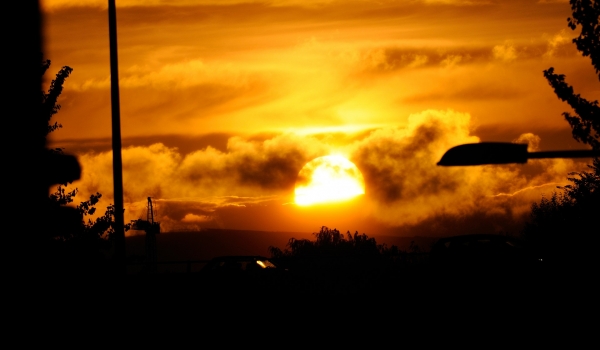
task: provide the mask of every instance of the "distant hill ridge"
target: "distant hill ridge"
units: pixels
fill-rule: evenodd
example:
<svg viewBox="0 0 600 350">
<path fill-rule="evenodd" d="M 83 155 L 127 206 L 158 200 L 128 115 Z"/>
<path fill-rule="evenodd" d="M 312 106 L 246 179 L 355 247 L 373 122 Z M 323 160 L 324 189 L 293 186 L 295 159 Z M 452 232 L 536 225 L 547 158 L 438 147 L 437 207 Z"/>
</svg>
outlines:
<svg viewBox="0 0 600 350">
<path fill-rule="evenodd" d="M 158 261 L 208 260 L 216 256 L 231 255 L 258 255 L 269 256 L 268 247 L 275 246 L 284 249 L 290 238 L 314 240 L 314 234 L 307 232 L 281 232 L 242 230 L 219 229 L 206 229 L 199 231 L 182 231 L 166 232 L 157 236 L 157 257 Z M 370 235 L 366 233 L 369 237 L 374 237 L 378 244 L 396 245 L 400 250 L 408 250 L 412 241 L 423 251 L 429 251 L 430 246 L 440 237 L 399 237 L 388 235 Z M 145 235 L 126 237 L 127 256 L 145 256 Z"/>
</svg>

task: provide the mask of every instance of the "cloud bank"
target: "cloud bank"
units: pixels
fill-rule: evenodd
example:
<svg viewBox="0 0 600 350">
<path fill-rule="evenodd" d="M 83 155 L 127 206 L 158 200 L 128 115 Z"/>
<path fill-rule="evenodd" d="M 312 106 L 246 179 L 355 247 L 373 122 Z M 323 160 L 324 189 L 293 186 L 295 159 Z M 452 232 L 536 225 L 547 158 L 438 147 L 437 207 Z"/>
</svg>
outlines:
<svg viewBox="0 0 600 350">
<path fill-rule="evenodd" d="M 341 145 L 334 136 L 314 135 L 280 134 L 260 140 L 246 139 L 238 136 L 230 138 L 225 152 L 208 146 L 182 156 L 176 148 L 170 148 L 158 143 L 150 146 L 130 147 L 123 150 L 124 186 L 127 220 L 145 216 L 146 197 L 153 196 L 158 210 L 158 217 L 166 230 L 199 229 L 205 227 L 230 227 L 235 219 L 246 211 L 256 213 L 249 219 L 258 228 L 273 215 L 291 208 L 294 188 L 299 171 L 310 160 L 328 154 L 344 154 L 357 165 L 365 178 L 366 192 L 361 213 L 386 227 L 418 226 L 431 220 L 465 217 L 479 212 L 482 220 L 487 216 L 501 217 L 505 220 L 522 220 L 533 201 L 539 200 L 540 193 L 550 194 L 557 184 L 566 184 L 566 174 L 581 166 L 570 160 L 536 160 L 524 165 L 465 167 L 439 167 L 435 165 L 445 151 L 458 144 L 480 141 L 474 133 L 470 114 L 449 110 L 428 110 L 411 116 L 406 126 L 375 129 Z M 112 202 L 111 152 L 80 154 L 83 171 L 82 179 L 72 185 L 79 188 L 82 198 L 96 192 L 104 193 L 102 205 Z M 528 142 L 532 151 L 540 144 L 539 136 L 524 133 L 514 142 Z M 299 231 L 291 223 L 289 227 L 274 227 L 284 231 Z M 225 208 L 238 208 L 233 211 Z"/>
</svg>

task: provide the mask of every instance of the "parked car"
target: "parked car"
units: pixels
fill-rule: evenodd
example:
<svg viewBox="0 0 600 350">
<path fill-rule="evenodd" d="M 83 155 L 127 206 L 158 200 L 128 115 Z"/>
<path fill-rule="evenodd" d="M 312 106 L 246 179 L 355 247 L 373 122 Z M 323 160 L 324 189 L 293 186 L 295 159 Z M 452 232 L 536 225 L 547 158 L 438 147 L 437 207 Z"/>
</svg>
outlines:
<svg viewBox="0 0 600 350">
<path fill-rule="evenodd" d="M 221 285 L 225 286 L 231 283 L 237 284 L 241 283 L 245 285 L 272 285 L 270 284 L 286 281 L 288 277 L 288 271 L 275 265 L 272 261 L 265 257 L 261 256 L 222 256 L 214 258 L 205 265 L 200 272 L 201 277 L 212 282 L 214 286 Z"/>
<path fill-rule="evenodd" d="M 515 237 L 490 234 L 474 234 L 449 237 L 440 239 L 433 245 L 430 254 L 430 261 L 434 267 L 442 269 L 451 269 L 456 271 L 481 270 L 488 270 L 493 269 L 497 270 L 526 267 L 538 263 L 538 261 L 522 240 Z"/>
<path fill-rule="evenodd" d="M 215 257 L 203 267 L 202 272 L 207 273 L 217 273 L 221 274 L 232 273 L 238 274 L 245 273 L 250 273 L 265 270 L 273 269 L 274 270 L 279 268 L 267 258 L 262 256 L 222 256 L 220 257 Z"/>
</svg>

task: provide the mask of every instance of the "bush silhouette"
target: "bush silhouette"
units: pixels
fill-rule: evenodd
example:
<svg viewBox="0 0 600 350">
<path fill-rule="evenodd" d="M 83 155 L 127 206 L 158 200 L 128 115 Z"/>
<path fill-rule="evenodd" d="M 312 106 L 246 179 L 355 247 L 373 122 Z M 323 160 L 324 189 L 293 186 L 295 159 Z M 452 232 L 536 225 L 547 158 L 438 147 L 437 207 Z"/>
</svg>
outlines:
<svg viewBox="0 0 600 350">
<path fill-rule="evenodd" d="M 114 232 L 114 206 L 109 204 L 104 214 L 94 219 L 89 218 L 96 213 L 96 205 L 102 196 L 99 192 L 91 195 L 89 199 L 81 202 L 75 208 L 80 217 L 74 225 L 58 225 L 59 229 L 49 230 L 47 237 L 52 260 L 61 263 L 69 269 L 78 266 L 85 270 L 91 268 L 104 260 L 102 251 L 106 251 L 112 247 L 111 237 Z M 48 91 L 41 91 L 41 100 L 42 104 L 39 117 L 47 122 L 46 137 L 63 126 L 52 119 L 61 108 L 58 99 L 62 92 L 64 83 L 73 70 L 70 66 L 63 66 L 51 82 Z M 51 193 L 48 197 L 49 208 L 55 208 L 68 205 L 74 202 L 78 189 L 67 189 L 69 182 L 58 185 L 55 192 Z M 42 60 L 41 67 L 42 77 L 51 65 L 51 60 Z M 46 150 L 51 153 L 63 153 L 62 147 Z M 124 228 L 129 230 L 129 224 Z"/>
<path fill-rule="evenodd" d="M 547 259 L 549 263 L 587 265 L 596 254 L 599 226 L 596 218 L 600 210 L 600 161 L 597 157 L 589 167 L 591 171 L 569 173 L 568 179 L 572 184 L 559 188 L 561 192 L 554 192 L 550 198 L 544 198 L 539 202 L 532 205 L 531 221 L 524 228 L 523 235 L 538 251 L 541 257 Z M 553 73 L 555 68 L 551 67 L 543 72 L 558 98 L 568 103 L 575 113 L 564 112 L 563 115 L 571 127 L 574 139 L 590 146 L 595 150 L 600 150 L 600 107 L 597 100 L 590 101 L 575 93 L 573 87 L 566 83 L 565 75 Z M 581 27 L 581 33 L 573 41 L 584 57 L 589 56 L 600 81 L 600 2 L 587 0 L 570 0 L 573 17 L 567 19 L 569 27 L 573 30 Z"/>
</svg>

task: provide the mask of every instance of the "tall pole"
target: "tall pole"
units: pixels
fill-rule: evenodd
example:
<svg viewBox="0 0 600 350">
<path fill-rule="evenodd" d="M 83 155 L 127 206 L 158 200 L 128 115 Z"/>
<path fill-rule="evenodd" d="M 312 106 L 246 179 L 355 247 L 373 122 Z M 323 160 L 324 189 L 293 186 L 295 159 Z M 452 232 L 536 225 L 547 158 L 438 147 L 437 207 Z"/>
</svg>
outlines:
<svg viewBox="0 0 600 350">
<path fill-rule="evenodd" d="M 116 255 L 117 263 L 121 273 L 125 274 L 126 270 L 125 259 L 125 247 L 123 195 L 122 165 L 121 142 L 120 117 L 119 82 L 118 67 L 117 42 L 116 11 L 115 0 L 108 0 L 109 26 L 110 63 L 111 75 L 111 100 L 112 122 L 112 142 L 113 164 L 113 176 L 114 196 L 115 242 Z"/>
</svg>

